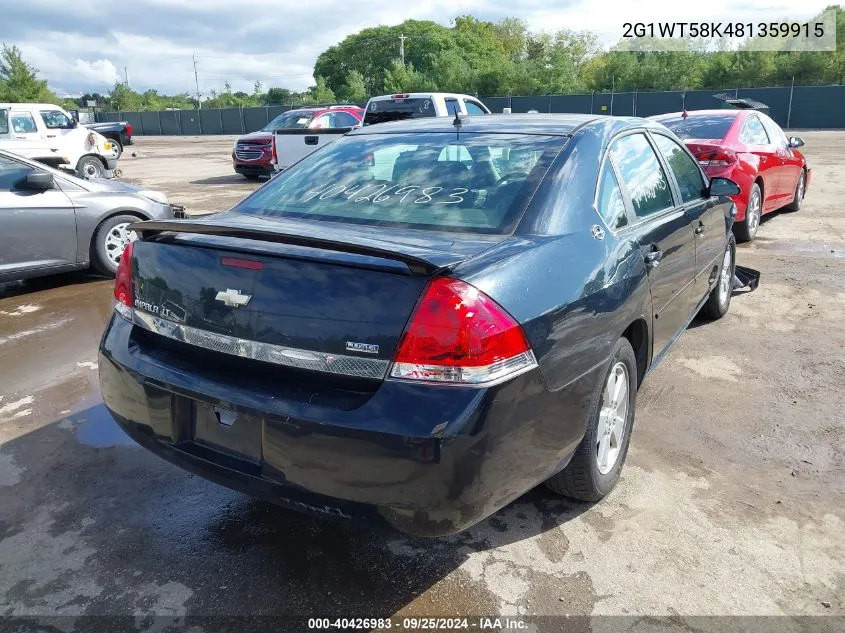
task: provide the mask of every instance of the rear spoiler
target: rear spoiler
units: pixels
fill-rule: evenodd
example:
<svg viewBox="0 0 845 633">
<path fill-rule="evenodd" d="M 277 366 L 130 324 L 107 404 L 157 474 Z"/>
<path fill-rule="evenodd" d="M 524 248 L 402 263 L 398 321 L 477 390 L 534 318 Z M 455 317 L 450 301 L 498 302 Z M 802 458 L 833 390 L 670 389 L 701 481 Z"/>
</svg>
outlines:
<svg viewBox="0 0 845 633">
<path fill-rule="evenodd" d="M 404 262 L 413 274 L 430 276 L 443 267 L 420 257 L 372 245 L 359 244 L 275 230 L 271 231 L 251 228 L 193 222 L 166 221 L 146 221 L 133 224 L 128 228 L 143 237 L 149 237 L 164 233 L 182 233 L 240 238 L 331 250 Z"/>
</svg>

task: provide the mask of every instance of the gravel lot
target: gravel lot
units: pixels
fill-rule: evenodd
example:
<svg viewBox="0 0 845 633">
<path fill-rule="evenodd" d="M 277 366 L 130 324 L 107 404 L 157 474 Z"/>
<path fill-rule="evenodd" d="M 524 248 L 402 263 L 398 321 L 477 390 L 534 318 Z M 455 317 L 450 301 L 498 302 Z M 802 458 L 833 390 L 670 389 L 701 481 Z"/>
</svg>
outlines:
<svg viewBox="0 0 845 633">
<path fill-rule="evenodd" d="M 480 615 L 626 615 L 632 619 L 592 621 L 593 630 L 710 630 L 691 617 L 737 615 L 839 616 L 814 620 L 778 618 L 779 630 L 805 631 L 810 624 L 845 631 L 845 387 L 845 221 L 841 202 L 845 196 L 845 132 L 803 132 L 813 177 L 804 209 L 798 214 L 779 213 L 764 219 L 756 243 L 739 247 L 738 262 L 763 272 L 759 290 L 734 298 L 729 315 L 719 323 L 695 323 L 642 387 L 628 462 L 616 492 L 594 507 L 561 500 L 540 487 L 468 532 L 448 539 L 423 541 L 305 517 L 248 498 L 189 475 L 135 446 L 117 429 L 100 403 L 95 349 L 111 310 L 111 282 L 86 275 L 62 276 L 9 289 L 0 302 L 0 615 L 298 615 L 303 616 Z M 125 178 L 164 191 L 194 214 L 225 209 L 256 186 L 231 172 L 231 137 L 210 138 L 139 138 L 122 159 Z M 562 621 L 537 620 L 540 631 Z M 158 620 L 135 621 L 141 630 Z"/>
</svg>

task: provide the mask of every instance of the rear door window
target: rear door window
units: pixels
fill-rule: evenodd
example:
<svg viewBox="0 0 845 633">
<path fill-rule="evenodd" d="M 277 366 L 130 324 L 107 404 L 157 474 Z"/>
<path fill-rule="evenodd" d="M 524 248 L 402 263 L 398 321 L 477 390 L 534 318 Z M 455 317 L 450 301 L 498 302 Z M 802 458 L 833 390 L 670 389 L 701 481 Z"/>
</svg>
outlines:
<svg viewBox="0 0 845 633">
<path fill-rule="evenodd" d="M 606 160 L 602 169 L 599 185 L 598 211 L 609 228 L 613 230 L 620 229 L 628 225 L 628 219 L 622 192 L 615 174 L 610 160 Z"/>
<path fill-rule="evenodd" d="M 15 133 L 23 134 L 26 133 L 37 133 L 37 127 L 34 119 L 30 113 L 26 112 L 13 112 L 11 116 L 12 127 Z"/>
<path fill-rule="evenodd" d="M 360 123 L 358 119 L 352 115 L 348 113 L 344 112 L 338 112 L 334 114 L 334 127 L 354 127 Z"/>
<path fill-rule="evenodd" d="M 771 144 L 771 140 L 768 135 L 763 125 L 757 116 L 749 115 L 743 124 L 740 134 L 740 141 L 749 145 L 767 145 Z"/>
<path fill-rule="evenodd" d="M 0 109 L 0 135 L 5 135 L 9 133 L 9 121 L 8 110 Z"/>
<path fill-rule="evenodd" d="M 461 110 L 457 98 L 445 98 L 444 100 L 446 108 L 446 111 L 449 116 L 455 116 L 461 113 Z"/>
<path fill-rule="evenodd" d="M 704 186 L 704 180 L 697 162 L 677 143 L 668 137 L 658 134 L 652 134 L 655 142 L 671 169 L 678 185 L 683 202 L 691 202 L 702 198 Z"/>
<path fill-rule="evenodd" d="M 511 232 L 555 157 L 566 142 L 566 137 L 531 135 L 464 133 L 459 135 L 434 133 L 353 135 L 342 138 L 277 176 L 236 208 L 240 212 L 265 216 L 432 230 L 502 234 Z M 509 171 L 499 170 L 493 157 L 509 154 Z"/>
<path fill-rule="evenodd" d="M 640 219 L 674 206 L 671 190 L 665 173 L 651 145 L 643 134 L 637 133 L 619 138 L 611 144 L 610 150 L 632 202 L 635 214 Z"/>
<path fill-rule="evenodd" d="M 430 117 L 436 116 L 435 107 L 431 98 L 398 98 L 374 100 L 369 102 L 363 123 L 367 125 L 413 118 Z"/>
</svg>

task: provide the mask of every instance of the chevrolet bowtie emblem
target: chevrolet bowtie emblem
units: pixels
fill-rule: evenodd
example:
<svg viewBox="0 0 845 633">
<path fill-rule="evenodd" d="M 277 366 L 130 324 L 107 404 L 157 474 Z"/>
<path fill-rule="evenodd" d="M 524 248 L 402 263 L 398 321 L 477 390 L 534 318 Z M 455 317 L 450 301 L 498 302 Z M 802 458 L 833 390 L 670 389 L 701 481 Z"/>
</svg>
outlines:
<svg viewBox="0 0 845 633">
<path fill-rule="evenodd" d="M 219 291 L 215 297 L 215 300 L 223 302 L 226 306 L 236 308 L 246 305 L 250 300 L 252 295 L 241 294 L 240 290 L 232 289 L 228 289 L 225 291 Z"/>
</svg>

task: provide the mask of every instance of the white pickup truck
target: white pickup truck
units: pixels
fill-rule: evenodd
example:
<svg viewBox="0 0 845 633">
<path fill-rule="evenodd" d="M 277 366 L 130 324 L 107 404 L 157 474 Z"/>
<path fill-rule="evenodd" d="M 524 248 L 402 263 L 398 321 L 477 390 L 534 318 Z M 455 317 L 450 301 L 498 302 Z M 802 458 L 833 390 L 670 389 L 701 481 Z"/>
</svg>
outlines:
<svg viewBox="0 0 845 633">
<path fill-rule="evenodd" d="M 489 109 L 478 99 L 469 95 L 450 93 L 405 93 L 372 97 L 365 107 L 364 126 L 411 118 L 440 117 L 453 116 L 457 114 L 474 116 L 490 114 Z"/>
<path fill-rule="evenodd" d="M 489 110 L 480 100 L 468 95 L 451 93 L 406 93 L 373 97 L 368 101 L 365 111 L 363 125 L 368 125 L 411 118 L 430 117 L 453 117 L 457 114 L 474 116 L 491 114 Z M 273 135 L 272 154 L 272 163 L 276 172 L 282 171 L 316 150 L 332 142 L 352 129 L 352 127 L 330 127 L 318 128 L 310 127 L 306 129 L 276 129 Z"/>
<path fill-rule="evenodd" d="M 116 168 L 118 153 L 112 142 L 93 130 L 89 130 L 57 105 L 30 103 L 0 103 L 0 148 L 57 168 L 69 169 L 86 178 L 96 178 L 111 175 Z"/>
</svg>

